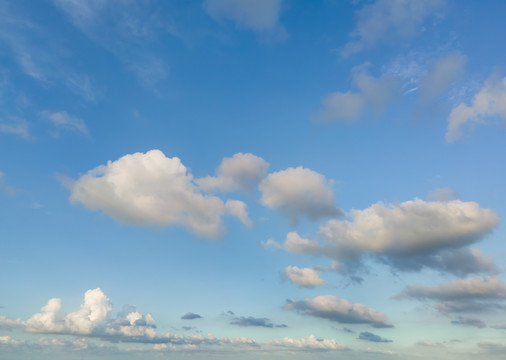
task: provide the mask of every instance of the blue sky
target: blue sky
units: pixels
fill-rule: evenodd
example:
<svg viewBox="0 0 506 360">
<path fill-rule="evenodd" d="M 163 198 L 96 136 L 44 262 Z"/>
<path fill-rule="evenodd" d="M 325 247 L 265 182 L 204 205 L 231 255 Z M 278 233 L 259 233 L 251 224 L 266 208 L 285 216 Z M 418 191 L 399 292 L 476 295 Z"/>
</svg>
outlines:
<svg viewBox="0 0 506 360">
<path fill-rule="evenodd" d="M 180 359 L 418 359 L 502 359 L 506 350 L 505 217 L 506 91 L 504 1 L 380 0 L 373 1 L 217 0 L 179 1 L 0 1 L 0 344 L 0 359 L 133 359 L 138 357 Z"/>
</svg>

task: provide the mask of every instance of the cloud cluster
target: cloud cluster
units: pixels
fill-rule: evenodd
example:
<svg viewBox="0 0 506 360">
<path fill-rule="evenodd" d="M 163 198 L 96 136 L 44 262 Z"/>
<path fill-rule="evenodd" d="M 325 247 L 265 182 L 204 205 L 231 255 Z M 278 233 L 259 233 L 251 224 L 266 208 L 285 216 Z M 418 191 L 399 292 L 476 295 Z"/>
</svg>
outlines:
<svg viewBox="0 0 506 360">
<path fill-rule="evenodd" d="M 339 298 L 333 295 L 322 295 L 311 299 L 309 298 L 300 301 L 288 300 L 284 308 L 288 310 L 294 310 L 302 314 L 322 318 L 340 323 L 357 324 L 364 324 L 385 323 L 386 315 L 378 312 L 361 304 L 353 303 L 345 299 Z"/>
<path fill-rule="evenodd" d="M 479 204 L 472 202 L 464 202 L 457 200 L 445 202 L 439 201 L 431 202 L 416 200 L 393 204 L 376 203 L 364 210 L 354 210 L 350 212 L 350 220 L 340 220 L 332 219 L 322 224 L 318 234 L 324 241 L 323 246 L 314 240 L 305 239 L 293 232 L 289 233 L 284 244 L 280 245 L 272 241 L 264 246 L 278 247 L 290 252 L 310 254 L 328 257 L 336 262 L 336 270 L 345 273 L 355 272 L 361 265 L 364 258 L 368 257 L 402 271 L 418 271 L 424 268 L 430 268 L 460 276 L 476 273 L 492 273 L 498 271 L 491 257 L 484 257 L 479 250 L 466 248 L 466 246 L 479 241 L 497 225 L 499 220 L 498 216 L 493 210 L 480 208 Z"/>
<path fill-rule="evenodd" d="M 311 220 L 317 220 L 321 218 L 339 216 L 344 213 L 336 207 L 334 195 L 329 184 L 324 176 L 312 170 L 298 166 L 297 168 L 288 168 L 284 170 L 271 173 L 261 182 L 259 187 L 262 193 L 261 202 L 266 206 L 275 209 L 288 216 L 293 224 L 297 223 L 302 216 Z"/>
<path fill-rule="evenodd" d="M 398 299 L 403 299 L 407 298 L 423 300 L 426 299 L 436 301 L 435 307 L 442 312 L 473 312 L 488 311 L 505 308 L 499 303 L 506 300 L 506 284 L 502 283 L 498 277 L 485 276 L 483 277 L 476 277 L 458 280 L 434 286 L 425 286 L 417 285 L 405 287 L 400 294 L 394 297 Z"/>
<path fill-rule="evenodd" d="M 386 339 L 376 334 L 374 334 L 370 332 L 361 332 L 359 335 L 358 339 L 367 341 L 372 342 L 392 342 L 392 340 Z"/>
<path fill-rule="evenodd" d="M 371 110 L 375 114 L 379 114 L 384 111 L 387 105 L 399 90 L 399 85 L 396 78 L 388 73 L 376 78 L 368 73 L 368 68 L 371 64 L 367 64 L 353 68 L 352 73 L 352 83 L 358 90 L 358 92 L 336 92 L 328 94 L 322 102 L 322 108 L 316 115 L 315 120 L 326 123 L 331 122 L 338 122 L 349 123 L 356 120 Z"/>
<path fill-rule="evenodd" d="M 311 288 L 318 286 L 322 286 L 326 283 L 315 270 L 310 268 L 299 268 L 295 266 L 287 266 L 284 271 L 284 278 L 296 284 L 300 287 Z"/>
<path fill-rule="evenodd" d="M 218 190 L 227 192 L 240 190 L 251 194 L 256 188 L 267 172 L 269 164 L 263 159 L 250 153 L 238 153 L 230 158 L 224 158 L 216 171 L 216 176 L 208 176 L 194 180 L 203 190 L 207 191 Z"/>
<path fill-rule="evenodd" d="M 71 191 L 70 202 L 75 203 L 80 203 L 93 210 L 101 210 L 114 218 L 127 223 L 137 225 L 181 225 L 204 237 L 217 237 L 224 233 L 222 217 L 228 213 L 237 217 L 246 225 L 250 225 L 250 221 L 246 214 L 245 205 L 238 201 L 225 203 L 220 198 L 202 194 L 200 190 L 194 183 L 186 168 L 177 157 L 167 158 L 160 150 L 152 150 L 146 153 L 138 153 L 126 155 L 115 161 L 111 161 L 90 171 L 71 184 Z"/>
<path fill-rule="evenodd" d="M 464 136 L 463 128 L 470 123 L 484 123 L 486 118 L 499 117 L 506 120 L 506 77 L 501 79 L 493 77 L 486 81 L 482 89 L 471 99 L 471 106 L 465 103 L 461 103 L 453 108 L 447 120 L 448 124 L 446 135 L 446 141 L 450 143 L 458 140 Z"/>
<path fill-rule="evenodd" d="M 377 0 L 374 2 L 363 6 L 357 13 L 357 20 L 355 28 L 349 36 L 356 39 L 347 43 L 340 53 L 344 56 L 348 56 L 361 51 L 380 42 L 396 42 L 410 38 L 416 35 L 427 18 L 444 7 L 445 0 L 428 0 L 424 1 L 408 0 Z"/>
</svg>

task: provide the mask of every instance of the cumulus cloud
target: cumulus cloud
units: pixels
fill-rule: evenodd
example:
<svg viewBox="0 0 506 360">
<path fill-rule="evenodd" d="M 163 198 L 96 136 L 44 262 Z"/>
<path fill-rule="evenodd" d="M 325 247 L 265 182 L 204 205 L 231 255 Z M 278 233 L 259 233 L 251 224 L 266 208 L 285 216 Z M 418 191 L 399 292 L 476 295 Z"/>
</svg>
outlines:
<svg viewBox="0 0 506 360">
<path fill-rule="evenodd" d="M 239 27 L 249 29 L 262 33 L 276 31 L 284 33 L 283 27 L 278 23 L 282 8 L 282 0 L 243 0 L 239 1 L 233 0 L 205 0 L 204 7 L 208 14 L 215 19 L 224 19 L 232 21 Z"/>
<path fill-rule="evenodd" d="M 359 335 L 358 339 L 367 341 L 372 342 L 392 342 L 392 340 L 386 339 L 381 337 L 381 336 L 374 334 L 370 332 L 361 332 Z"/>
<path fill-rule="evenodd" d="M 310 268 L 299 268 L 295 266 L 287 266 L 284 271 L 284 277 L 292 282 L 296 284 L 300 287 L 311 288 L 318 286 L 322 286 L 326 283 L 315 270 Z"/>
<path fill-rule="evenodd" d="M 359 52 L 380 42 L 396 42 L 409 39 L 422 31 L 422 26 L 430 16 L 444 8 L 445 0 L 429 0 L 421 2 L 414 0 L 376 0 L 375 2 L 365 5 L 357 11 L 355 29 L 351 32 L 350 37 L 354 39 L 345 45 L 341 52 L 342 56 L 348 56 Z"/>
<path fill-rule="evenodd" d="M 351 220 L 329 220 L 321 225 L 319 234 L 326 243 L 318 252 L 324 256 L 330 257 L 352 270 L 364 256 L 369 256 L 400 270 L 420 270 L 424 267 L 432 267 L 442 271 L 449 270 L 453 273 L 466 273 L 465 269 L 472 270 L 482 270 L 487 267 L 479 252 L 463 252 L 468 258 L 475 257 L 475 267 L 470 267 L 464 263 L 460 269 L 457 263 L 450 264 L 445 260 L 451 260 L 453 255 L 448 255 L 444 251 L 463 247 L 480 240 L 497 225 L 499 218 L 493 210 L 480 208 L 478 204 L 473 202 L 463 202 L 458 200 L 446 202 L 428 202 L 418 199 L 412 201 L 386 205 L 381 202 L 372 205 L 364 210 L 351 210 L 350 215 Z"/>
<path fill-rule="evenodd" d="M 241 221 L 245 226 L 250 227 L 254 224 L 252 222 L 248 215 L 247 210 L 246 211 L 247 206 L 244 202 L 237 200 L 227 200 L 225 203 L 225 207 L 226 213 L 235 217 Z"/>
<path fill-rule="evenodd" d="M 464 136 L 464 129 L 468 124 L 475 123 L 485 123 L 488 118 L 497 118 L 506 119 L 506 77 L 501 79 L 492 77 L 487 80 L 482 88 L 471 100 L 471 104 L 469 105 L 463 102 L 453 108 L 447 120 L 448 124 L 446 135 L 446 141 L 450 143 L 454 142 L 460 139 Z"/>
<path fill-rule="evenodd" d="M 302 349 L 314 351 L 315 350 L 320 350 L 324 351 L 333 350 L 347 350 L 349 349 L 346 345 L 338 343 L 333 339 L 321 339 L 317 338 L 313 335 L 308 336 L 300 339 L 294 339 L 286 337 L 281 341 L 279 340 L 271 340 L 267 343 L 277 347 L 281 347 L 287 349 Z"/>
<path fill-rule="evenodd" d="M 433 300 L 439 302 L 434 306 L 442 312 L 472 312 L 487 311 L 504 308 L 497 302 L 506 300 L 506 285 L 500 281 L 498 277 L 485 276 L 458 280 L 434 286 L 427 286 L 417 285 L 405 287 L 401 293 L 393 298 L 402 299 L 409 298 L 422 300 L 424 299 Z"/>
<path fill-rule="evenodd" d="M 278 210 L 283 214 L 289 217 L 292 223 L 296 224 L 302 216 L 311 220 L 315 220 L 326 217 L 339 216 L 344 213 L 336 207 L 335 202 L 334 194 L 330 187 L 330 185 L 324 176 L 307 168 L 298 167 L 296 168 L 291 168 L 270 174 L 261 182 L 259 187 L 262 193 L 261 202 L 266 206 Z"/>
<path fill-rule="evenodd" d="M 67 129 L 68 130 L 88 135 L 88 130 L 84 121 L 76 117 L 71 116 L 65 111 L 52 112 L 50 111 L 43 111 L 39 113 L 40 117 L 48 121 L 52 124 L 57 128 Z"/>
<path fill-rule="evenodd" d="M 256 327 L 277 328 L 284 328 L 288 326 L 284 324 L 276 324 L 272 323 L 268 318 L 266 318 L 244 317 L 240 317 L 234 318 L 234 320 L 230 322 L 230 324 L 239 326 L 244 327 Z"/>
<path fill-rule="evenodd" d="M 179 158 L 167 158 L 160 150 L 152 150 L 146 153 L 138 153 L 126 155 L 115 161 L 111 161 L 88 172 L 70 185 L 71 194 L 70 199 L 71 203 L 80 203 L 93 210 L 101 210 L 115 219 L 134 225 L 181 225 L 204 237 L 217 237 L 224 233 L 222 218 L 227 212 L 237 217 L 248 226 L 249 220 L 245 212 L 245 206 L 236 201 L 225 204 L 219 197 L 203 195 L 194 183 L 190 174 Z"/>
<path fill-rule="evenodd" d="M 467 61 L 467 57 L 459 52 L 453 52 L 437 60 L 429 70 L 428 74 L 422 79 L 419 85 L 419 94 L 421 102 L 428 102 L 440 96 L 445 93 L 451 85 L 453 83 L 460 78 L 463 73 L 465 65 Z"/>
<path fill-rule="evenodd" d="M 451 323 L 455 325 L 467 326 L 471 327 L 484 328 L 487 326 L 482 320 L 474 318 L 469 318 L 460 316 L 457 320 L 452 321 Z"/>
<path fill-rule="evenodd" d="M 181 319 L 188 320 L 190 320 L 202 318 L 202 316 L 198 314 L 190 312 L 187 313 L 181 317 Z"/>
<path fill-rule="evenodd" d="M 361 304 L 353 303 L 345 299 L 342 299 L 332 295 L 321 295 L 312 299 L 308 298 L 304 300 L 297 301 L 293 300 L 288 300 L 284 308 L 288 310 L 294 310 L 304 315 L 314 316 L 341 323 L 358 324 L 364 324 L 385 323 L 386 315 L 378 312 Z"/>
<path fill-rule="evenodd" d="M 379 114 L 383 112 L 388 104 L 398 91 L 399 87 L 396 78 L 390 74 L 385 74 L 379 77 L 375 77 L 369 74 L 368 69 L 371 65 L 367 63 L 363 65 L 355 67 L 352 71 L 352 85 L 358 89 L 358 92 L 346 91 L 348 92 L 336 92 L 328 94 L 322 102 L 322 107 L 316 115 L 315 120 L 323 122 L 338 122 L 349 123 L 354 121 L 369 112 L 375 114 Z"/>
<path fill-rule="evenodd" d="M 238 153 L 230 158 L 224 158 L 216 171 L 216 176 L 210 176 L 197 179 L 195 181 L 203 190 L 207 191 L 218 190 L 227 192 L 240 190 L 251 194 L 256 188 L 261 180 L 267 172 L 269 164 L 263 159 L 250 153 Z"/>
</svg>

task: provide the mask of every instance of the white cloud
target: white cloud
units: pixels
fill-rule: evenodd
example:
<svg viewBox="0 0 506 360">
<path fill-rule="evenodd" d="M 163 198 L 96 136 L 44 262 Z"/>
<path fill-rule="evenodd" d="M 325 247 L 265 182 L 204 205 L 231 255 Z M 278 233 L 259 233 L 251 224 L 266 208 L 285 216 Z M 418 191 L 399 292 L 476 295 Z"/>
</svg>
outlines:
<svg viewBox="0 0 506 360">
<path fill-rule="evenodd" d="M 177 157 L 167 158 L 160 150 L 153 150 L 146 153 L 138 153 L 126 155 L 115 161 L 111 161 L 88 172 L 70 185 L 71 191 L 70 202 L 75 203 L 80 203 L 93 210 L 100 210 L 117 219 L 124 222 L 137 225 L 181 225 L 204 237 L 217 237 L 224 233 L 222 218 L 227 212 L 236 216 L 248 226 L 249 220 L 245 211 L 245 206 L 238 202 L 229 202 L 227 206 L 222 200 L 216 197 L 203 195 L 192 180 L 192 175 L 188 173 L 186 168 Z"/>
<path fill-rule="evenodd" d="M 208 191 L 217 189 L 223 191 L 235 191 L 240 190 L 251 194 L 268 171 L 269 164 L 263 159 L 250 153 L 238 153 L 230 158 L 224 158 L 216 171 L 216 176 L 208 176 L 194 180 L 202 189 Z"/>
<path fill-rule="evenodd" d="M 386 315 L 378 312 L 361 304 L 353 303 L 345 299 L 342 299 L 333 295 L 323 295 L 310 299 L 309 298 L 300 301 L 288 300 L 285 309 L 291 310 L 295 310 L 304 315 L 314 316 L 341 323 L 366 324 L 381 323 L 385 323 Z"/>
<path fill-rule="evenodd" d="M 357 20 L 355 28 L 351 33 L 350 36 L 355 39 L 345 45 L 341 52 L 342 56 L 348 56 L 359 52 L 380 42 L 388 42 L 393 43 L 410 38 L 421 32 L 423 24 L 429 16 L 440 10 L 444 7 L 445 0 L 428 0 L 424 1 L 410 0 L 377 0 L 371 4 L 367 4 L 357 11 Z"/>
<path fill-rule="evenodd" d="M 477 203 L 457 200 L 445 202 L 440 201 L 430 202 L 416 200 L 393 204 L 376 203 L 364 210 L 352 210 L 349 215 L 351 220 L 329 220 L 320 225 L 318 236 L 323 240 L 323 245 L 317 241 L 303 238 L 295 232 L 288 233 L 286 241 L 281 245 L 272 241 L 264 246 L 281 248 L 289 252 L 322 256 L 330 258 L 335 261 L 335 270 L 344 273 L 352 273 L 363 266 L 363 260 L 368 257 L 402 271 L 419 271 L 426 267 L 442 272 L 462 276 L 481 273 L 497 273 L 498 269 L 492 257 L 484 257 L 479 249 L 470 249 L 466 246 L 480 241 L 498 224 L 499 218 L 494 210 L 481 208 Z"/>
<path fill-rule="evenodd" d="M 233 21 L 239 27 L 250 29 L 259 32 L 264 32 L 282 28 L 279 21 L 282 5 L 282 0 L 205 0 L 204 7 L 210 16 L 216 19 L 225 19 Z"/>
<path fill-rule="evenodd" d="M 369 254 L 389 257 L 391 261 L 401 261 L 406 258 L 433 254 L 445 249 L 458 248 L 475 242 L 481 239 L 497 225 L 499 218 L 493 210 L 480 208 L 478 204 L 473 202 L 464 202 L 457 200 L 446 202 L 426 202 L 419 199 L 396 204 L 385 205 L 381 202 L 372 205 L 364 210 L 354 210 L 350 212 L 351 221 L 330 220 L 320 226 L 320 234 L 326 242 L 325 251 L 338 261 L 355 261 L 360 259 L 362 255 Z M 396 264 L 401 267 L 403 263 Z"/>
<path fill-rule="evenodd" d="M 466 56 L 458 52 L 453 52 L 437 60 L 427 74 L 421 81 L 419 87 L 419 94 L 421 102 L 427 102 L 443 94 L 449 87 L 453 83 L 462 75 L 467 60 Z"/>
<path fill-rule="evenodd" d="M 315 270 L 310 268 L 299 268 L 295 266 L 286 266 L 284 273 L 285 278 L 296 284 L 300 287 L 311 288 L 318 286 L 322 286 L 326 283 Z"/>
<path fill-rule="evenodd" d="M 437 342 L 433 342 L 426 340 L 421 340 L 416 343 L 416 344 L 421 346 L 428 347 L 442 348 L 446 346 L 445 345 L 441 343 Z"/>
<path fill-rule="evenodd" d="M 482 88 L 471 100 L 471 106 L 461 102 L 458 106 L 453 108 L 447 120 L 448 124 L 446 135 L 446 141 L 450 143 L 458 140 L 463 137 L 464 133 L 463 128 L 470 123 L 486 123 L 485 118 L 498 117 L 506 120 L 506 77 L 502 79 L 491 78 L 487 80 Z"/>
<path fill-rule="evenodd" d="M 15 347 L 20 345 L 24 343 L 24 341 L 20 340 L 13 339 L 12 337 L 8 336 L 0 336 L 0 345 L 15 346 Z"/>
<path fill-rule="evenodd" d="M 298 167 L 288 169 L 270 174 L 261 182 L 259 187 L 262 193 L 261 203 L 269 207 L 278 210 L 283 214 L 288 216 L 293 224 L 297 223 L 300 217 L 305 217 L 311 220 L 316 220 L 325 217 L 338 216 L 344 213 L 335 206 L 335 200 L 333 192 L 324 176 L 307 168 Z"/>
<path fill-rule="evenodd" d="M 253 225 L 251 219 L 250 219 L 246 210 L 247 205 L 244 202 L 236 200 L 227 200 L 225 204 L 226 212 L 231 215 L 239 219 L 245 226 L 250 227 Z"/>
<path fill-rule="evenodd" d="M 268 344 L 278 347 L 282 347 L 286 349 L 294 349 L 319 350 L 325 351 L 332 350 L 349 350 L 348 346 L 337 342 L 333 339 L 323 339 L 317 338 L 313 335 L 309 335 L 311 336 L 304 337 L 300 339 L 296 339 L 285 337 L 282 341 L 278 340 L 272 340 L 268 341 Z"/>
<path fill-rule="evenodd" d="M 31 137 L 29 130 L 29 126 L 28 122 L 23 119 L 16 117 L 8 117 L 8 119 L 0 119 L 0 134 L 2 133 L 9 134 L 13 134 L 21 137 L 25 139 L 30 139 Z"/>
<path fill-rule="evenodd" d="M 390 74 L 384 74 L 379 77 L 375 77 L 369 74 L 367 68 L 371 65 L 367 63 L 360 66 L 354 67 L 352 71 L 352 85 L 358 89 L 358 92 L 347 91 L 346 93 L 336 92 L 328 94 L 322 102 L 322 107 L 316 115 L 315 120 L 323 122 L 337 122 L 350 123 L 370 112 L 374 114 L 379 114 L 383 112 L 387 105 L 399 90 L 399 85 L 396 78 Z"/>
<path fill-rule="evenodd" d="M 50 111 L 43 111 L 39 113 L 39 115 L 53 124 L 55 127 L 60 128 L 68 129 L 68 130 L 88 135 L 88 130 L 84 121 L 81 119 L 71 116 L 65 111 L 52 112 Z"/>
</svg>

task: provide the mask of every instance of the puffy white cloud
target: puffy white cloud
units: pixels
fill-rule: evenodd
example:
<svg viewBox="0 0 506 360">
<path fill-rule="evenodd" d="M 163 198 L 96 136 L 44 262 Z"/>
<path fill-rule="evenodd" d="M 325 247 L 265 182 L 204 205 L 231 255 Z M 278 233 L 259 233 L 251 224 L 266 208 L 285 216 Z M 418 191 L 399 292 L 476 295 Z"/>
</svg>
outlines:
<svg viewBox="0 0 506 360">
<path fill-rule="evenodd" d="M 280 27 L 279 22 L 279 18 L 282 8 L 282 0 L 243 0 L 239 1 L 235 0 L 205 0 L 204 7 L 208 14 L 214 18 L 219 19 L 223 18 L 235 22 L 237 26 L 253 30 L 259 32 L 271 31 Z"/>
<path fill-rule="evenodd" d="M 83 134 L 88 135 L 88 130 L 84 121 L 81 119 L 71 116 L 65 111 L 54 112 L 48 111 L 43 111 L 38 114 L 44 119 L 52 123 L 55 127 L 67 129 L 71 131 L 78 132 Z"/>
<path fill-rule="evenodd" d="M 292 282 L 296 284 L 300 287 L 313 288 L 317 286 L 324 286 L 325 282 L 315 270 L 310 268 L 299 268 L 295 266 L 287 266 L 284 271 L 284 277 Z"/>
<path fill-rule="evenodd" d="M 323 122 L 340 122 L 349 123 L 354 121 L 369 112 L 376 114 L 383 112 L 388 104 L 398 91 L 399 87 L 396 78 L 390 74 L 385 74 L 377 78 L 370 75 L 367 69 L 371 65 L 367 63 L 356 67 L 352 71 L 352 83 L 359 91 L 355 92 L 348 91 L 344 93 L 340 92 L 329 93 L 322 102 L 322 108 L 315 117 L 315 120 Z"/>
<path fill-rule="evenodd" d="M 361 51 L 379 42 L 396 42 L 410 38 L 417 34 L 425 21 L 429 16 L 443 8 L 445 0 L 428 0 L 424 1 L 410 0 L 376 0 L 374 3 L 364 5 L 357 13 L 357 20 L 355 28 L 350 35 L 355 40 L 347 43 L 340 53 L 344 56 L 348 56 Z"/>
<path fill-rule="evenodd" d="M 251 194 L 268 171 L 269 164 L 263 159 L 250 153 L 238 153 L 230 158 L 224 158 L 216 171 L 216 176 L 210 176 L 197 179 L 195 181 L 203 190 L 208 191 L 212 190 L 231 191 L 242 190 Z"/>
<path fill-rule="evenodd" d="M 270 340 L 268 344 L 278 347 L 282 347 L 288 349 L 317 350 L 327 351 L 332 350 L 348 350 L 349 348 L 345 345 L 337 342 L 333 339 L 323 339 L 317 338 L 313 335 L 309 335 L 311 336 L 304 337 L 300 339 L 296 339 L 285 337 L 282 341 L 278 340 Z"/>
<path fill-rule="evenodd" d="M 296 168 L 291 168 L 270 174 L 261 182 L 259 187 L 262 193 L 261 201 L 264 205 L 277 210 L 290 217 L 293 224 L 297 223 L 300 217 L 305 217 L 311 220 L 315 220 L 326 217 L 343 215 L 343 212 L 335 206 L 335 200 L 333 192 L 324 176 L 307 168 L 298 167 Z"/>
<path fill-rule="evenodd" d="M 433 65 L 426 76 L 421 81 L 419 87 L 419 91 L 420 101 L 427 102 L 443 94 L 449 87 L 453 83 L 462 75 L 467 60 L 466 56 L 458 52 L 453 52 L 437 60 Z"/>
<path fill-rule="evenodd" d="M 245 206 L 238 202 L 230 202 L 227 206 L 219 197 L 203 195 L 193 182 L 192 175 L 188 173 L 186 168 L 177 157 L 167 158 L 160 150 L 152 150 L 146 153 L 138 153 L 126 155 L 115 161 L 111 161 L 90 171 L 71 184 L 71 191 L 70 202 L 75 203 L 80 203 L 93 210 L 101 210 L 114 218 L 127 223 L 137 225 L 181 225 L 191 230 L 196 234 L 207 237 L 217 237 L 224 232 L 222 218 L 227 212 L 232 214 L 248 225 L 249 220 L 245 211 Z"/>
<path fill-rule="evenodd" d="M 393 298 L 404 299 L 409 298 L 422 300 L 427 299 L 437 301 L 435 308 L 443 313 L 456 312 L 482 312 L 491 311 L 499 309 L 504 310 L 505 307 L 499 303 L 506 300 L 506 285 L 500 281 L 499 277 L 484 276 L 486 277 L 476 277 L 458 280 L 434 286 L 424 286 L 418 285 L 405 287 L 402 292 Z"/>
<path fill-rule="evenodd" d="M 506 119 L 506 78 L 500 79 L 492 77 L 486 81 L 482 89 L 471 99 L 471 106 L 465 103 L 461 103 L 453 108 L 447 120 L 448 124 L 446 135 L 446 141 L 450 143 L 459 140 L 463 135 L 463 128 L 469 123 L 484 123 L 486 118 L 495 117 Z"/>
<path fill-rule="evenodd" d="M 386 205 L 381 202 L 372 205 L 364 210 L 354 210 L 350 212 L 351 221 L 330 220 L 320 226 L 319 235 L 325 240 L 325 245 L 318 253 L 338 261 L 344 266 L 352 268 L 361 262 L 362 257 L 367 255 L 401 270 L 419 270 L 425 267 L 431 267 L 442 271 L 446 270 L 456 274 L 465 274 L 466 270 L 480 272 L 487 269 L 492 270 L 495 266 L 483 260 L 480 252 L 461 251 L 458 255 L 467 257 L 473 260 L 474 267 L 463 263 L 461 269 L 454 261 L 450 264 L 444 261 L 451 261 L 456 257 L 444 252 L 453 249 L 458 249 L 480 240 L 497 225 L 499 218 L 493 210 L 483 209 L 476 203 L 456 200 L 447 202 L 428 202 L 418 199 L 412 201 Z"/>
<path fill-rule="evenodd" d="M 247 205 L 244 202 L 236 200 L 227 200 L 225 204 L 225 208 L 227 213 L 239 219 L 245 226 L 250 227 L 252 226 L 252 222 L 248 215 L 248 214 L 246 210 Z"/>
<path fill-rule="evenodd" d="M 353 303 L 345 299 L 339 298 L 333 295 L 321 295 L 312 299 L 308 298 L 300 301 L 288 300 L 285 309 L 291 310 L 295 310 L 302 314 L 318 317 L 341 323 L 369 324 L 378 323 L 384 323 L 386 318 L 385 314 L 380 313 L 373 309 L 361 304 Z"/>
<path fill-rule="evenodd" d="M 16 340 L 9 336 L 0 336 L 0 346 L 4 345 L 11 346 L 18 346 L 24 343 L 22 340 Z"/>
</svg>

